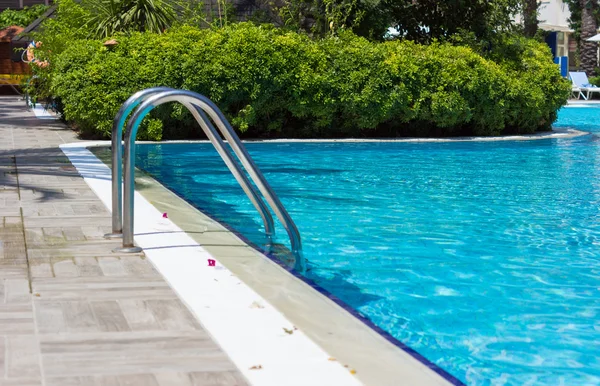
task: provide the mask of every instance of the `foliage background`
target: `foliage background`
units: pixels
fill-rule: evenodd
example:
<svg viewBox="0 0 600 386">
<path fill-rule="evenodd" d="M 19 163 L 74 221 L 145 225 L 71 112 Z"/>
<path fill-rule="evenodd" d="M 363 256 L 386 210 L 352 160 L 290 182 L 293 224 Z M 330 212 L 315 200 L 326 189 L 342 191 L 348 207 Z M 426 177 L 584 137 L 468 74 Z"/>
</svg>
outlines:
<svg viewBox="0 0 600 386">
<path fill-rule="evenodd" d="M 159 85 L 196 91 L 214 100 L 240 132 L 253 137 L 295 137 L 493 135 L 504 133 L 531 133 L 549 128 L 570 90 L 568 83 L 561 78 L 547 47 L 535 41 L 517 37 L 506 38 L 487 59 L 471 48 L 444 43 L 422 45 L 407 41 L 371 42 L 348 31 L 322 39 L 312 39 L 306 35 L 266 26 L 240 23 L 217 29 L 202 29 L 183 25 L 161 34 L 135 32 L 118 37 L 119 45 L 107 49 L 100 40 L 75 39 L 61 52 L 51 57 L 52 67 L 38 70 L 48 93 L 60 101 L 65 118 L 88 136 L 109 137 L 113 118 L 122 102 L 137 90 Z M 199 130 L 189 114 L 179 106 L 166 106 L 153 113 L 154 122 L 141 134 L 145 139 L 186 138 L 199 135 Z"/>
<path fill-rule="evenodd" d="M 112 120 L 120 105 L 136 91 L 153 86 L 166 86 L 194 91 L 206 95 L 216 103 L 240 132 L 249 137 L 316 137 L 496 135 L 510 133 L 529 133 L 549 129 L 558 109 L 565 103 L 570 91 L 570 84 L 562 79 L 546 45 L 521 36 L 506 24 L 507 6 L 518 7 L 515 1 L 471 2 L 471 12 L 482 11 L 488 19 L 477 28 L 465 30 L 456 22 L 439 22 L 444 25 L 426 36 L 379 41 L 371 35 L 379 26 L 373 24 L 370 31 L 361 30 L 361 23 L 372 17 L 375 7 L 384 10 L 385 0 L 296 0 L 292 3 L 281 3 L 278 15 L 297 16 L 299 11 L 285 10 L 286 6 L 305 6 L 304 13 L 318 5 L 325 8 L 328 19 L 305 21 L 308 31 L 288 20 L 279 29 L 272 24 L 231 23 L 227 14 L 217 15 L 212 24 L 195 9 L 176 7 L 178 17 L 166 31 L 146 31 L 138 25 L 112 34 L 119 44 L 109 49 L 96 39 L 89 22 L 95 18 L 88 2 L 113 0 L 59 0 L 57 16 L 45 22 L 43 31 L 37 38 L 45 43 L 36 55 L 52 63 L 47 69 L 35 68 L 38 77 L 30 92 L 35 95 L 54 99 L 66 120 L 88 137 L 110 138 Z M 200 137 L 200 131 L 190 114 L 179 105 L 157 107 L 143 126 L 139 136 L 147 140 Z M 450 6 L 465 2 L 451 2 L 441 9 L 451 13 Z M 409 2 L 400 1 L 395 6 L 410 7 Z M 491 25 L 503 30 L 490 34 Z M 319 22 L 329 29 L 318 32 Z M 440 21 L 431 15 L 430 23 Z M 428 1 L 419 1 L 423 8 Z"/>
<path fill-rule="evenodd" d="M 49 7 L 44 5 L 39 4 L 29 7 L 25 6 L 23 9 L 19 10 L 6 9 L 0 13 L 0 30 L 10 26 L 17 25 L 15 26 L 25 27 L 30 24 L 43 14 Z"/>
</svg>

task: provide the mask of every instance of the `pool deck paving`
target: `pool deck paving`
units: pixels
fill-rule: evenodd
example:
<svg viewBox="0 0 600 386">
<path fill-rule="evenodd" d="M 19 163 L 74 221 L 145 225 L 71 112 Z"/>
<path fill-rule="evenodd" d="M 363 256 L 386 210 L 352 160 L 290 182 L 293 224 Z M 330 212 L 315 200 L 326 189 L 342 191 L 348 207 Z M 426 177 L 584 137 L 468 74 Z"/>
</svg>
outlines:
<svg viewBox="0 0 600 386">
<path fill-rule="evenodd" d="M 73 132 L 56 121 L 37 119 L 18 97 L 0 97 L 0 386 L 55 385 L 246 385 L 247 381 L 229 358 L 192 315 L 164 279 L 145 258 L 144 254 L 117 254 L 111 251 L 119 245 L 119 240 L 106 240 L 102 236 L 110 231 L 110 213 L 85 182 L 58 146 L 78 141 Z"/>
</svg>

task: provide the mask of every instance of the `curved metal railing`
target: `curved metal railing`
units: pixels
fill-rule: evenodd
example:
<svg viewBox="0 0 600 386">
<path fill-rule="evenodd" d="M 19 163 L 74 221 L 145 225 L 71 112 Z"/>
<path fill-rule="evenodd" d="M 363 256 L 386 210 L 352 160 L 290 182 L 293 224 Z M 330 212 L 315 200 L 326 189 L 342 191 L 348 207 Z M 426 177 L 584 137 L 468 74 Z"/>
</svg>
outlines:
<svg viewBox="0 0 600 386">
<path fill-rule="evenodd" d="M 122 137 L 122 130 L 129 115 L 143 100 L 159 92 L 168 91 L 173 89 L 166 87 L 155 87 L 140 91 L 134 94 L 124 102 L 114 118 L 111 137 L 112 165 L 112 233 L 107 234 L 103 237 L 110 238 L 118 238 L 122 237 L 122 156 L 123 152 Z"/>
<path fill-rule="evenodd" d="M 122 175 L 123 159 L 122 130 L 130 113 L 146 99 L 158 93 L 176 90 L 168 87 L 154 87 L 137 92 L 124 102 L 114 119 L 112 131 L 112 212 L 112 233 L 104 235 L 108 238 L 117 238 L 122 237 L 123 229 L 122 206 Z M 207 123 L 207 129 L 203 128 L 208 137 L 207 130 L 213 134 L 209 137 L 215 148 L 254 206 L 261 216 L 265 228 L 265 232 L 270 239 L 274 232 L 273 219 L 267 207 L 256 190 L 248 180 L 246 176 L 234 160 L 215 130 L 210 121 L 204 119 Z"/>
<path fill-rule="evenodd" d="M 255 204 L 265 223 L 265 230 L 273 229 L 272 218 L 267 210 L 268 216 L 263 216 L 262 207 L 259 203 L 264 204 L 259 197 L 254 197 L 255 191 L 242 171 L 226 149 L 223 140 L 219 137 L 219 132 L 223 135 L 257 187 L 264 197 L 271 208 L 286 230 L 290 239 L 292 251 L 298 258 L 296 264 L 297 268 L 304 269 L 304 262 L 300 255 L 302 249 L 300 236 L 297 228 L 291 217 L 254 162 L 224 115 L 213 102 L 204 96 L 190 91 L 169 89 L 171 90 L 154 91 L 143 98 L 139 97 L 139 106 L 135 111 L 127 124 L 123 156 L 123 173 L 124 187 L 122 220 L 123 244 L 122 252 L 137 252 L 142 250 L 134 246 L 133 234 L 134 222 L 134 183 L 135 161 L 135 139 L 140 125 L 145 116 L 153 109 L 162 104 L 170 102 L 178 102 L 185 106 L 192 114 L 223 159 L 250 199 L 256 198 Z M 113 151 L 113 163 L 119 163 L 114 154 L 115 147 Z M 114 184 L 115 178 L 113 167 L 113 194 L 115 194 Z M 211 120 L 215 123 L 219 131 L 212 125 Z"/>
</svg>

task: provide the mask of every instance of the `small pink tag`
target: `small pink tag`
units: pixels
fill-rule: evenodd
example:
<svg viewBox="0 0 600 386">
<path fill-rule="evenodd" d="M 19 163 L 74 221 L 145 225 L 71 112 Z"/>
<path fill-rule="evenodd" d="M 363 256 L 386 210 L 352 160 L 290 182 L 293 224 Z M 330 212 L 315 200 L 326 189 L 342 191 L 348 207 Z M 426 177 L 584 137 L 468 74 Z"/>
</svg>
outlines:
<svg viewBox="0 0 600 386">
<path fill-rule="evenodd" d="M 164 218 L 168 218 L 168 216 L 166 212 L 164 213 L 163 213 L 162 217 Z"/>
<path fill-rule="evenodd" d="M 216 261 L 212 259 L 208 259 L 208 266 L 214 267 L 215 265 L 216 267 Z"/>
</svg>

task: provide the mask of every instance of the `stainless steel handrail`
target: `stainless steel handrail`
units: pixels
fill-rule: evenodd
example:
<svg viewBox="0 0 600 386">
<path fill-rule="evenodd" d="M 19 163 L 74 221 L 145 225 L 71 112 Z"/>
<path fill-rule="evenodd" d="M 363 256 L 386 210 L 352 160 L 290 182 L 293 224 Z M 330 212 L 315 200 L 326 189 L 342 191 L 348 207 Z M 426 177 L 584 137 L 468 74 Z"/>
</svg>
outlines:
<svg viewBox="0 0 600 386">
<path fill-rule="evenodd" d="M 112 232 L 103 236 L 106 238 L 118 238 L 122 237 L 122 130 L 128 116 L 144 99 L 158 92 L 168 91 L 173 89 L 166 87 L 155 87 L 139 91 L 134 94 L 122 104 L 113 121 L 111 138 L 112 156 Z"/>
<path fill-rule="evenodd" d="M 292 252 L 299 256 L 301 252 L 301 239 L 297 228 L 291 217 L 260 171 L 235 133 L 233 129 L 223 114 L 214 103 L 204 96 L 190 91 L 180 90 L 163 91 L 162 93 L 146 98 L 133 114 L 127 125 L 125 136 L 124 155 L 124 191 L 123 232 L 123 248 L 119 251 L 128 252 L 136 252 L 142 250 L 134 247 L 133 230 L 135 151 L 135 139 L 139 126 L 146 115 L 154 108 L 164 103 L 173 102 L 180 102 L 191 112 L 203 129 L 217 150 L 223 145 L 221 140 L 206 114 L 215 122 L 221 133 L 226 139 L 269 205 L 283 225 L 290 237 Z M 303 259 L 300 258 L 300 267 L 303 268 Z M 237 180 L 236 172 L 232 171 Z"/>
<path fill-rule="evenodd" d="M 175 90 L 167 87 L 155 87 L 140 91 L 131 96 L 121 107 L 113 121 L 112 144 L 112 233 L 105 235 L 106 238 L 115 238 L 122 237 L 122 163 L 122 129 L 129 114 L 141 103 L 147 98 L 160 92 L 171 91 Z M 207 122 L 207 127 L 202 127 L 208 137 L 210 132 L 214 140 L 211 139 L 217 151 L 248 197 L 262 218 L 266 235 L 270 238 L 274 232 L 274 224 L 273 219 L 267 207 L 254 187 L 249 181 L 239 166 L 233 159 L 210 122 Z"/>
</svg>

